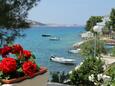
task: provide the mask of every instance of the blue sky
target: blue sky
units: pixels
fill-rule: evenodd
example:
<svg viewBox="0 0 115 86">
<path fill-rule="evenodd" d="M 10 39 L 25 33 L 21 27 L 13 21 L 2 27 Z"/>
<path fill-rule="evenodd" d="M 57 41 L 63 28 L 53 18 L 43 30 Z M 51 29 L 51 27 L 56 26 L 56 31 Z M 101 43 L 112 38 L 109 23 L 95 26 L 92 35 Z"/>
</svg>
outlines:
<svg viewBox="0 0 115 86">
<path fill-rule="evenodd" d="M 89 17 L 91 16 L 100 15 L 105 15 L 109 14 L 109 13 L 111 10 L 111 8 L 115 8 L 115 0 L 41 0 L 38 5 L 38 6 L 33 8 L 29 13 L 29 14 L 28 18 L 32 20 L 34 20 L 45 23 L 67 24 L 73 24 L 84 25 Z"/>
</svg>

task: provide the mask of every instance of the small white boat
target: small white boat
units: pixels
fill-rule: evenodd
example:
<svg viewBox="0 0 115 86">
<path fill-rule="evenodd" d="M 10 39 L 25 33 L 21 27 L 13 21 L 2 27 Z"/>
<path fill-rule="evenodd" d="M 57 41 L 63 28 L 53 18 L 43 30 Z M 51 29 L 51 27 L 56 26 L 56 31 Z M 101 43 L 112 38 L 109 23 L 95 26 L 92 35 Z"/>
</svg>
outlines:
<svg viewBox="0 0 115 86">
<path fill-rule="evenodd" d="M 51 56 L 50 60 L 56 62 L 64 64 L 75 64 L 75 60 L 73 59 L 67 59 L 63 57 Z"/>
<path fill-rule="evenodd" d="M 58 37 L 50 37 L 49 40 L 56 41 L 60 40 L 60 38 Z"/>
<path fill-rule="evenodd" d="M 69 54 L 70 53 L 76 54 L 79 53 L 81 49 L 77 48 L 79 49 L 71 50 L 69 50 Z"/>
</svg>

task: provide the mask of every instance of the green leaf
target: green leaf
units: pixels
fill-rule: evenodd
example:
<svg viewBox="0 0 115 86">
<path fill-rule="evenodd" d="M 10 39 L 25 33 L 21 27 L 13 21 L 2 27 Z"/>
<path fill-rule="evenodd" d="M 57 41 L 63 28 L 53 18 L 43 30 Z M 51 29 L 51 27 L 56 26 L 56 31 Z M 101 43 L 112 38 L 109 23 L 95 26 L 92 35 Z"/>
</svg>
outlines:
<svg viewBox="0 0 115 86">
<path fill-rule="evenodd" d="M 32 55 L 33 59 L 36 59 L 35 55 L 33 53 Z"/>
</svg>

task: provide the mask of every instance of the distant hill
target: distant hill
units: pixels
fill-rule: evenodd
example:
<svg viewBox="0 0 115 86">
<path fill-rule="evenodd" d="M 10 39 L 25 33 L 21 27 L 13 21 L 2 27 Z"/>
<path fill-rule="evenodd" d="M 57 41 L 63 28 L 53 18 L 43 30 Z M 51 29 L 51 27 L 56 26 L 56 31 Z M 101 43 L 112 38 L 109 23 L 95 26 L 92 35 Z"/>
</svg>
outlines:
<svg viewBox="0 0 115 86">
<path fill-rule="evenodd" d="M 31 20 L 27 20 L 28 23 L 30 23 L 30 26 L 37 26 L 35 27 L 43 26 L 56 27 L 78 27 L 80 25 L 74 24 L 70 25 L 66 24 L 47 24 L 36 21 Z"/>
<path fill-rule="evenodd" d="M 46 26 L 48 25 L 37 21 L 29 20 L 26 21 L 31 24 L 29 25 L 32 26 Z"/>
</svg>

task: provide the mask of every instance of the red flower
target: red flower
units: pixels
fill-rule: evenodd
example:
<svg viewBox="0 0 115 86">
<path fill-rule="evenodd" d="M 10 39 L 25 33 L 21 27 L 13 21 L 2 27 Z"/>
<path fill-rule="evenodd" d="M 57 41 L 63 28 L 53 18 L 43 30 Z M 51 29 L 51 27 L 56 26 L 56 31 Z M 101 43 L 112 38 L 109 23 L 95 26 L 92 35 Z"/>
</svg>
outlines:
<svg viewBox="0 0 115 86">
<path fill-rule="evenodd" d="M 37 65 L 36 64 L 31 62 L 32 61 L 26 61 L 28 62 L 24 62 L 22 66 L 23 71 L 25 75 L 27 75 L 31 77 L 34 77 L 34 73 L 36 73 L 38 69 L 37 70 Z"/>
<path fill-rule="evenodd" d="M 2 70 L 2 66 L 0 61 L 0 72 Z"/>
<path fill-rule="evenodd" d="M 31 56 L 31 52 L 27 50 L 23 50 L 23 53 L 26 58 L 30 58 Z"/>
<path fill-rule="evenodd" d="M 20 52 L 19 53 L 18 59 L 22 59 L 23 57 L 23 52 L 22 51 Z"/>
<path fill-rule="evenodd" d="M 6 55 L 10 53 L 12 49 L 12 48 L 8 46 L 3 46 L 5 47 L 0 49 L 1 52 L 0 52 L 2 55 L 2 57 L 6 57 Z"/>
<path fill-rule="evenodd" d="M 9 58 L 4 58 L 1 62 L 1 67 L 2 65 L 1 70 L 2 72 L 8 74 L 12 72 L 15 72 L 16 70 L 17 65 L 16 64 L 16 60 L 12 58 L 8 57 Z"/>
<path fill-rule="evenodd" d="M 0 56 L 2 53 L 2 48 L 0 48 Z"/>
<path fill-rule="evenodd" d="M 4 49 L 5 49 L 9 52 L 11 52 L 12 48 L 12 47 L 6 45 L 5 47 L 4 45 Z"/>
<path fill-rule="evenodd" d="M 20 44 L 16 44 L 12 46 L 12 53 L 14 54 L 18 54 L 16 53 L 20 54 L 18 53 L 23 52 L 23 49 L 21 45 Z"/>
</svg>

